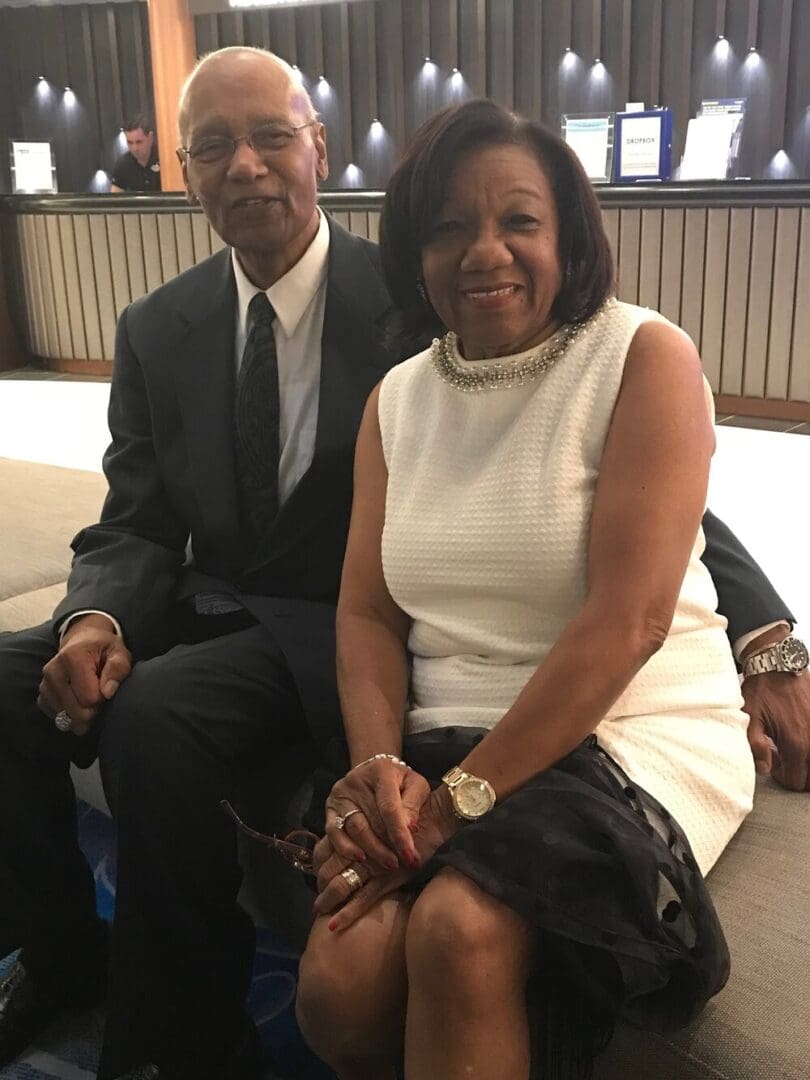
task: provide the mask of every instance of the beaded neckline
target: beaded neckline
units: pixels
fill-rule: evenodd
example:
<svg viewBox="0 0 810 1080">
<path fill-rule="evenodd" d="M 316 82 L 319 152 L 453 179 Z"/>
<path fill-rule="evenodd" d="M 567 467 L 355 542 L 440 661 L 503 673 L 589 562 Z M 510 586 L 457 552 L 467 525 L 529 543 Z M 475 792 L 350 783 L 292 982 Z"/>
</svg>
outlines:
<svg viewBox="0 0 810 1080">
<path fill-rule="evenodd" d="M 440 378 L 462 392 L 473 392 L 489 389 L 509 389 L 523 385 L 538 378 L 550 369 L 582 334 L 587 329 L 604 313 L 608 301 L 594 316 L 582 323 L 564 325 L 539 347 L 516 355 L 488 361 L 465 361 L 459 352 L 457 335 L 451 331 L 440 338 L 434 339 L 431 348 L 431 363 Z"/>
</svg>

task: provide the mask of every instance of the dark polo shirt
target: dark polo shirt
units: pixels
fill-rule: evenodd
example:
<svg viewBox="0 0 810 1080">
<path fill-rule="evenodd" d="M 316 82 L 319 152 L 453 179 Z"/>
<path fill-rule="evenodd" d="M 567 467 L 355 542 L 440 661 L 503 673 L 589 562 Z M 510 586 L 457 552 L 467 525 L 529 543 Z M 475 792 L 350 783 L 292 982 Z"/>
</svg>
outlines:
<svg viewBox="0 0 810 1080">
<path fill-rule="evenodd" d="M 154 152 L 145 166 L 140 165 L 131 153 L 127 152 L 118 158 L 114 166 L 111 181 L 113 185 L 125 191 L 160 191 L 160 168 Z"/>
</svg>

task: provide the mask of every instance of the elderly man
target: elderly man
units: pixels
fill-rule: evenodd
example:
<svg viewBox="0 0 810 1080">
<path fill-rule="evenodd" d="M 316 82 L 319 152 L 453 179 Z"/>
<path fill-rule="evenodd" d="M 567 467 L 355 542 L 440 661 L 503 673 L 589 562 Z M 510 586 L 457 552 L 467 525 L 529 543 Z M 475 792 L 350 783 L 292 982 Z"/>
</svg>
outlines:
<svg viewBox="0 0 810 1080">
<path fill-rule="evenodd" d="M 47 625 L 0 642 L 0 814 L 18 825 L 0 848 L 0 952 L 24 946 L 0 1001 L 0 1064 L 11 1059 L 58 1011 L 99 997 L 105 942 L 94 912 L 92 881 L 78 848 L 68 762 L 89 762 L 99 746 L 106 787 L 119 827 L 118 883 L 107 1024 L 99 1077 L 247 1080 L 261 1073 L 256 1033 L 245 1009 L 254 945 L 253 926 L 235 902 L 240 882 L 234 831 L 218 806 L 256 761 L 272 761 L 292 745 L 327 747 L 341 729 L 334 674 L 334 609 L 349 517 L 353 445 L 365 398 L 393 360 L 380 345 L 376 328 L 389 303 L 373 246 L 345 232 L 316 208 L 317 183 L 327 176 L 325 132 L 289 67 L 268 53 L 236 47 L 205 57 L 188 81 L 181 107 L 181 151 L 189 194 L 230 247 L 126 309 L 119 324 L 110 410 L 112 441 L 104 462 L 111 489 L 99 523 L 78 534 L 68 595 Z M 709 560 L 734 637 L 791 617 L 765 579 L 722 525 L 708 515 Z M 795 690 L 783 713 L 795 717 Z M 775 695 L 760 684 L 772 713 Z M 44 664 L 37 709 L 33 699 Z M 785 636 L 787 624 L 767 633 Z"/>
</svg>

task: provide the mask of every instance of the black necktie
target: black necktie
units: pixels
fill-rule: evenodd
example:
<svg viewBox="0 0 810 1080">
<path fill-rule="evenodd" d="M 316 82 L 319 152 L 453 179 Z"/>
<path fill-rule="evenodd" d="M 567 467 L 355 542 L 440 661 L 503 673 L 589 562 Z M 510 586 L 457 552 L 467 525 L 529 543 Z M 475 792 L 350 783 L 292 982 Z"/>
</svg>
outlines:
<svg viewBox="0 0 810 1080">
<path fill-rule="evenodd" d="M 279 432 L 280 405 L 277 354 L 272 325 L 276 315 L 265 293 L 257 293 L 250 302 L 248 311 L 252 324 L 245 347 L 237 380 L 235 411 L 235 457 L 240 514 L 248 562 L 251 568 L 263 562 L 271 527 L 278 510 Z"/>
</svg>

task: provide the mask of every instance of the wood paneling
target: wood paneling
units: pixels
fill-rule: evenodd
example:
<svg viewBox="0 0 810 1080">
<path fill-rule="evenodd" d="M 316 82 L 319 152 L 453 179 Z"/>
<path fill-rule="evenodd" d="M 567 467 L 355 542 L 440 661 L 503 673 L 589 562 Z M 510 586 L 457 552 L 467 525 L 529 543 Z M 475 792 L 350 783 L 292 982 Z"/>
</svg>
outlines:
<svg viewBox="0 0 810 1080">
<path fill-rule="evenodd" d="M 606 232 L 617 263 L 618 296 L 623 300 L 659 310 L 691 335 L 701 353 L 707 378 L 728 412 L 810 420 L 810 279 L 810 185 L 792 185 L 780 200 L 780 185 L 704 189 L 705 206 L 690 201 L 688 190 L 672 184 L 637 198 L 634 191 L 600 188 Z M 9 217 L 15 228 L 6 229 L 8 265 L 14 268 L 10 289 L 19 297 L 27 348 L 63 367 L 112 359 L 115 320 L 125 305 L 223 246 L 201 213 L 177 200 L 146 214 L 139 206 L 104 212 L 101 199 L 92 212 L 48 213 L 41 210 Z M 380 195 L 325 193 L 322 201 L 340 223 L 360 236 L 377 239 Z M 716 193 L 728 190 L 725 206 Z"/>
<path fill-rule="evenodd" d="M 748 177 L 810 177 L 810 2 L 806 0 L 367 0 L 363 3 L 333 3 L 297 9 L 261 9 L 195 17 L 196 50 L 200 54 L 225 45 L 248 44 L 271 48 L 299 67 L 329 128 L 332 166 L 329 188 L 353 185 L 345 169 L 350 162 L 363 166 L 365 186 L 382 185 L 409 135 L 436 108 L 464 97 L 485 94 L 556 127 L 562 113 L 621 109 L 629 98 L 670 106 L 674 112 L 673 164 L 680 162 L 687 122 L 704 97 L 746 96 L 748 104 L 738 172 Z M 97 169 L 109 170 L 118 151 L 116 136 L 125 115 L 153 108 L 151 57 L 145 1 L 0 8 L 0 146 L 8 137 L 51 138 L 62 190 L 89 190 Z M 369 142 L 370 123 L 378 116 L 386 137 Z M 78 104 L 69 110 L 63 100 L 65 85 L 73 88 Z M 36 90 L 37 74 L 47 75 L 49 92 Z M 317 93 L 320 74 L 329 82 L 329 94 Z M 0 190 L 7 190 L 9 177 L 3 162 Z M 174 130 L 163 136 L 173 149 Z"/>
<path fill-rule="evenodd" d="M 157 132 L 161 165 L 161 188 L 165 191 L 182 191 L 184 187 L 181 166 L 174 149 L 179 145 L 178 130 L 178 105 L 182 88 L 196 61 L 196 48 L 193 22 L 189 13 L 187 0 L 150 0 L 148 5 L 149 25 L 152 47 L 152 76 L 154 87 Z"/>
</svg>

